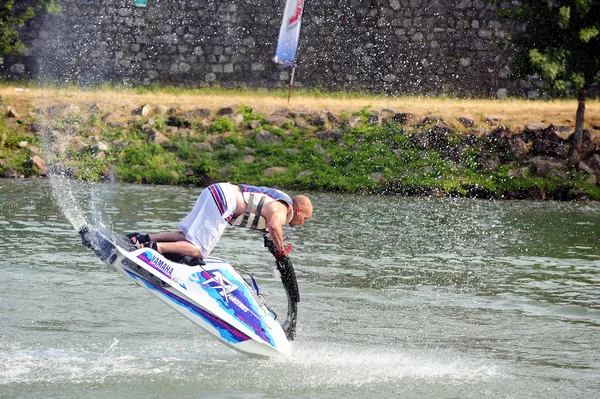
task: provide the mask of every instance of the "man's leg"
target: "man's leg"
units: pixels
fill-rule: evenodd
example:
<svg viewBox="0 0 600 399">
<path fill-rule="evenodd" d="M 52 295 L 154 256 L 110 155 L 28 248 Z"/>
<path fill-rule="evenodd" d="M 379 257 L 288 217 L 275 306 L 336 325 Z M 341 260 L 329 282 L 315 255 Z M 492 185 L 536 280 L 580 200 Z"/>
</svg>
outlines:
<svg viewBox="0 0 600 399">
<path fill-rule="evenodd" d="M 169 242 L 186 241 L 183 233 L 179 230 L 177 231 L 162 232 L 149 235 L 151 241 L 158 242 L 158 243 Z"/>
<path fill-rule="evenodd" d="M 198 248 L 194 245 L 188 241 L 182 240 L 183 241 L 169 242 L 160 242 L 160 241 L 156 243 L 158 252 L 164 254 L 171 253 L 175 253 L 180 254 L 186 256 L 190 256 L 198 258 L 203 258 Z"/>
</svg>

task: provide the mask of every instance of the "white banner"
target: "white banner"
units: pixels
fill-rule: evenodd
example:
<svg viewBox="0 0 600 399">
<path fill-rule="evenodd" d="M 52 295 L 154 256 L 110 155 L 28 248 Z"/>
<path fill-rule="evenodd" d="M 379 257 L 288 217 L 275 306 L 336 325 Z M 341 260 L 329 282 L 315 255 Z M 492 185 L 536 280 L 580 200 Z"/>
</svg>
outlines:
<svg viewBox="0 0 600 399">
<path fill-rule="evenodd" d="M 294 66 L 298 45 L 304 1 L 305 0 L 287 0 L 279 35 L 278 43 L 274 60 L 276 62 L 288 66 Z"/>
</svg>

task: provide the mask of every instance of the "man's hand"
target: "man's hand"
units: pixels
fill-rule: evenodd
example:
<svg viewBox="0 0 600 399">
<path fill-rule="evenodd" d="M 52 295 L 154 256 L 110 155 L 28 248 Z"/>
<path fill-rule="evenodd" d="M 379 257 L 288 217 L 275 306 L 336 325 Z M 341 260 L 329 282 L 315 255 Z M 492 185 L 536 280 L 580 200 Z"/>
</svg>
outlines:
<svg viewBox="0 0 600 399">
<path fill-rule="evenodd" d="M 280 261 L 291 252 L 292 248 L 292 246 L 288 244 L 286 248 L 285 246 L 283 251 L 278 251 L 274 253 L 274 256 L 277 261 Z"/>
</svg>

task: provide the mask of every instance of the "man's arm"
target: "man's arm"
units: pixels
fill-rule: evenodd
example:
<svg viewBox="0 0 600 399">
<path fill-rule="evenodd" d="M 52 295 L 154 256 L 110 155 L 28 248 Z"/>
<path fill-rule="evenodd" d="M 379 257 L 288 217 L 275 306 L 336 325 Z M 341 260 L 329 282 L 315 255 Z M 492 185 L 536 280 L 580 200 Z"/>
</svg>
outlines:
<svg viewBox="0 0 600 399">
<path fill-rule="evenodd" d="M 287 206 L 280 202 L 274 202 L 270 204 L 267 213 L 263 212 L 263 215 L 267 221 L 267 226 L 270 238 L 271 238 L 280 252 L 284 252 L 285 250 L 283 239 L 283 226 L 287 220 Z"/>
</svg>

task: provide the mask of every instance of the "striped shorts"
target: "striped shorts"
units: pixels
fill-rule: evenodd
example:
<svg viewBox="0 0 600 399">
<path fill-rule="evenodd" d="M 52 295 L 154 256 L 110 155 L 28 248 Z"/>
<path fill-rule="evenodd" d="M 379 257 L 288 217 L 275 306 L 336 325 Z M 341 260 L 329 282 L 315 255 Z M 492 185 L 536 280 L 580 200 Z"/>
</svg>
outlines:
<svg viewBox="0 0 600 399">
<path fill-rule="evenodd" d="M 199 196 L 193 209 L 178 225 L 179 230 L 184 233 L 186 240 L 194 244 L 199 250 L 203 258 L 207 257 L 217 244 L 225 229 L 230 223 L 232 216 L 235 212 L 237 207 L 237 200 L 236 196 L 239 191 L 239 187 L 228 183 L 219 183 L 208 186 Z"/>
</svg>

